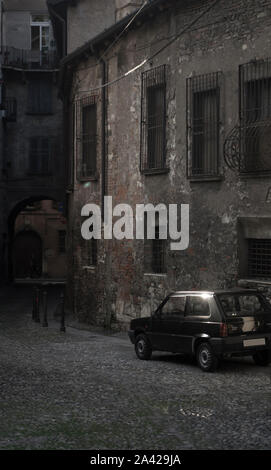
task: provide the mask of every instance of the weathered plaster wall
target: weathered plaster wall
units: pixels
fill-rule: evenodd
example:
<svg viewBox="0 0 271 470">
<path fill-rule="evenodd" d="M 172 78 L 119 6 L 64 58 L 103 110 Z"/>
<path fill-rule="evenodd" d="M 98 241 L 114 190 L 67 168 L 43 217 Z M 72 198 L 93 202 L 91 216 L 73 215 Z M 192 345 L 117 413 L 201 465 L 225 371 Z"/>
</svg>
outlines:
<svg viewBox="0 0 271 470">
<path fill-rule="evenodd" d="M 70 6 L 67 11 L 67 26 L 68 36 L 67 34 L 68 41 L 67 48 L 69 53 L 78 47 L 82 46 L 86 42 L 112 25 L 115 21 L 115 6 L 114 1 L 102 0 L 97 1 L 89 0 L 80 0 L 75 7 Z"/>
<path fill-rule="evenodd" d="M 155 59 L 152 64 L 145 65 L 145 69 L 168 63 L 169 71 L 167 90 L 167 156 L 170 172 L 164 175 L 146 176 L 142 175 L 139 168 L 141 103 L 141 70 L 108 88 L 108 172 L 108 194 L 113 196 L 113 205 L 126 202 L 135 207 L 135 203 L 190 203 L 190 248 L 183 252 L 168 251 L 166 276 L 144 273 L 144 250 L 142 241 L 98 241 L 98 268 L 86 270 L 82 266 L 81 255 L 80 214 L 82 206 L 89 201 L 100 201 L 100 181 L 93 183 L 87 188 L 76 181 L 70 207 L 72 215 L 73 244 L 75 256 L 74 301 L 75 313 L 83 320 L 103 324 L 110 319 L 124 326 L 133 317 L 149 314 L 169 290 L 176 289 L 211 289 L 234 285 L 238 276 L 238 237 L 237 226 L 239 217 L 270 217 L 270 200 L 266 196 L 271 184 L 271 178 L 241 179 L 239 175 L 229 170 L 223 160 L 223 143 L 227 134 L 238 121 L 238 66 L 253 59 L 270 57 L 271 28 L 271 10 L 268 2 L 222 0 L 219 6 Z M 190 182 L 186 176 L 186 79 L 192 75 L 223 71 L 221 138 L 220 160 L 222 177 L 220 181 Z M 176 8 L 160 14 L 153 20 L 131 32 L 115 47 L 115 58 L 111 52 L 108 64 L 108 79 L 112 80 L 135 66 L 162 46 L 167 38 L 179 31 L 201 13 L 201 1 L 176 2 Z M 78 93 L 78 89 L 91 91 L 99 82 L 93 69 L 78 73 L 73 92 Z M 93 59 L 89 59 L 88 65 L 93 64 Z"/>
</svg>

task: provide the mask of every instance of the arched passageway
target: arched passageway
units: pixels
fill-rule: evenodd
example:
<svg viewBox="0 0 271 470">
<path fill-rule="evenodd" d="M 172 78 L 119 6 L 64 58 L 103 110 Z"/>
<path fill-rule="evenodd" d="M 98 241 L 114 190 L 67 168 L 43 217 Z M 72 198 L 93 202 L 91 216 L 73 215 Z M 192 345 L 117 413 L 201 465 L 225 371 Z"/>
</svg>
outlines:
<svg viewBox="0 0 271 470">
<path fill-rule="evenodd" d="M 16 279 L 28 279 L 47 278 L 62 279 L 66 277 L 66 220 L 62 213 L 61 204 L 49 197 L 43 196 L 35 196 L 17 203 L 10 213 L 8 221 L 8 277 L 10 282 Z"/>
<path fill-rule="evenodd" d="M 31 230 L 23 230 L 16 235 L 14 239 L 12 253 L 12 260 L 14 277 L 22 279 L 29 278 L 39 278 L 42 274 L 42 255 L 43 251 L 42 246 L 42 241 L 39 235 L 35 232 Z"/>
</svg>

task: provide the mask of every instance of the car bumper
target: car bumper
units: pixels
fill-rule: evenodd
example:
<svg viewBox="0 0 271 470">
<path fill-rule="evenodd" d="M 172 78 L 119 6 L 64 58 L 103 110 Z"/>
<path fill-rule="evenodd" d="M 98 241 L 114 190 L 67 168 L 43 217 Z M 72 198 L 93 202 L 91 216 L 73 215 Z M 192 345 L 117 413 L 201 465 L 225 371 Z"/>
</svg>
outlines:
<svg viewBox="0 0 271 470">
<path fill-rule="evenodd" d="M 214 351 L 218 355 L 228 354 L 245 355 L 253 355 L 256 351 L 265 350 L 269 350 L 271 354 L 271 334 L 263 334 L 259 335 L 248 336 L 250 335 L 232 337 L 220 338 L 211 338 L 210 342 Z M 261 343 L 264 338 L 265 344 L 256 344 L 257 342 Z M 250 341 L 253 340 L 253 343 Z"/>
</svg>

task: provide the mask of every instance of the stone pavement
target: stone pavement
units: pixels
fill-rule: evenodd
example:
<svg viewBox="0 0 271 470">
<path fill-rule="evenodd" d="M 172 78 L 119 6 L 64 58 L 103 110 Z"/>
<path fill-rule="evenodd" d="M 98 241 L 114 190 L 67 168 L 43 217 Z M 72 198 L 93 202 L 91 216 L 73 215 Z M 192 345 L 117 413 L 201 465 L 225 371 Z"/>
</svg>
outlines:
<svg viewBox="0 0 271 470">
<path fill-rule="evenodd" d="M 256 367 L 249 358 L 224 362 L 215 374 L 205 374 L 183 356 L 155 353 L 151 361 L 139 361 L 126 335 L 104 335 L 94 332 L 68 328 L 66 334 L 59 331 L 59 324 L 52 320 L 52 310 L 56 302 L 56 293 L 52 294 L 50 300 L 49 329 L 32 322 L 31 317 L 31 291 L 21 288 L 0 291 L 0 449 L 173 449 L 271 449 L 271 368 Z"/>
</svg>

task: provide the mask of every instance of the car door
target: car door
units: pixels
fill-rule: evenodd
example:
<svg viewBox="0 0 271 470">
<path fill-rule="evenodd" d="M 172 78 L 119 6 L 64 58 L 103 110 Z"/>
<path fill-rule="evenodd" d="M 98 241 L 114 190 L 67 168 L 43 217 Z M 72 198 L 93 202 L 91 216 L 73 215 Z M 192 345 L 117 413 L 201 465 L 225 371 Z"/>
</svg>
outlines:
<svg viewBox="0 0 271 470">
<path fill-rule="evenodd" d="M 180 337 L 182 328 L 182 324 L 184 320 L 186 299 L 185 295 L 177 295 L 170 295 L 159 308 L 153 317 L 152 322 L 152 342 L 154 349 L 173 352 L 182 352 L 182 342 L 180 341 Z"/>
<path fill-rule="evenodd" d="M 181 332 L 185 348 L 184 352 L 191 353 L 193 349 L 193 342 L 196 336 L 203 334 L 210 333 L 211 329 L 210 328 L 211 316 L 210 301 L 211 297 L 207 294 L 199 295 L 192 295 L 187 296 L 186 304 L 186 308 L 184 320 L 182 326 Z"/>
</svg>

